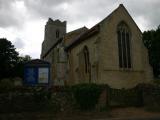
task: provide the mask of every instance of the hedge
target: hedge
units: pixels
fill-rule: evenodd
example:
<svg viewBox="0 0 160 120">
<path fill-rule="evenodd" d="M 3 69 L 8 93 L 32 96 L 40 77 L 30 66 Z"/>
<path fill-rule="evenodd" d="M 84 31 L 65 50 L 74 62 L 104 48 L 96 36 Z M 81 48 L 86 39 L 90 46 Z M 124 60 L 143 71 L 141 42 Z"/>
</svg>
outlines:
<svg viewBox="0 0 160 120">
<path fill-rule="evenodd" d="M 101 86 L 99 86 L 95 84 L 81 84 L 73 86 L 72 90 L 74 97 L 76 101 L 76 102 L 81 110 L 89 110 L 94 109 L 96 105 L 98 102 L 99 97 L 102 90 Z"/>
</svg>

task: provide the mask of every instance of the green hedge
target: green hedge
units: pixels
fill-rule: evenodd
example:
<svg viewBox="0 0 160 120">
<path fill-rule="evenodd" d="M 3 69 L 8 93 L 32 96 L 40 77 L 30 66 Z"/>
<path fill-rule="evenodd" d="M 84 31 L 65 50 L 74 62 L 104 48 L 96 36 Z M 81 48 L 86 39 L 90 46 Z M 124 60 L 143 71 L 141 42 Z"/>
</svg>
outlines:
<svg viewBox="0 0 160 120">
<path fill-rule="evenodd" d="M 110 88 L 109 95 L 109 105 L 112 106 L 119 106 L 123 107 L 132 106 L 142 106 L 143 104 L 143 99 L 142 92 L 141 90 L 137 88 L 127 89 L 116 89 Z"/>
<path fill-rule="evenodd" d="M 74 97 L 76 101 L 76 102 L 81 110 L 90 110 L 95 108 L 95 106 L 98 102 L 99 97 L 102 90 L 102 87 L 95 84 L 81 84 L 73 86 L 72 90 Z"/>
</svg>

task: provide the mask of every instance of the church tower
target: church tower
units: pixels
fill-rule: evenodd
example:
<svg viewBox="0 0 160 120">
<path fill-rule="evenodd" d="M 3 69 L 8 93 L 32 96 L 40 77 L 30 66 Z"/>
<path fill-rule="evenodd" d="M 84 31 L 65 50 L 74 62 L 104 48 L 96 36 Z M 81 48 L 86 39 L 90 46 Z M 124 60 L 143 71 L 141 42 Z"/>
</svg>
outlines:
<svg viewBox="0 0 160 120">
<path fill-rule="evenodd" d="M 54 44 L 61 38 L 66 34 L 66 21 L 61 22 L 61 21 L 57 19 L 58 20 L 53 20 L 50 18 L 49 18 L 45 26 L 45 31 L 44 40 L 42 44 L 41 58 L 43 58 L 43 57 Z"/>
</svg>

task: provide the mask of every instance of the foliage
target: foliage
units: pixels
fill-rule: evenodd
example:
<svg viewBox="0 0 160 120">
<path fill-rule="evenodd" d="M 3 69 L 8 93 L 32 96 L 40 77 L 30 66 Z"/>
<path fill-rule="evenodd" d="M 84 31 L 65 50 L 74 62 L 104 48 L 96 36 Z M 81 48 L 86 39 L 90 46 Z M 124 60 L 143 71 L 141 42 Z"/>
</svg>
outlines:
<svg viewBox="0 0 160 120">
<path fill-rule="evenodd" d="M 13 87 L 13 82 L 9 79 L 2 79 L 0 82 L 0 93 L 7 92 L 12 90 L 14 86 Z"/>
<path fill-rule="evenodd" d="M 50 101 L 47 101 L 51 98 L 51 94 L 48 90 L 44 88 L 39 88 L 41 89 L 36 89 L 33 91 L 34 99 L 34 100 L 37 104 L 45 106 L 45 104 L 43 103 L 48 102 Z"/>
<path fill-rule="evenodd" d="M 155 77 L 158 77 L 160 74 L 160 25 L 156 30 L 144 31 L 143 36 L 143 40 L 144 44 L 148 50 L 149 54 L 149 59 L 151 66 L 152 64 L 153 70 Z"/>
<path fill-rule="evenodd" d="M 110 88 L 109 97 L 109 99 L 110 103 L 108 103 L 112 106 L 119 106 L 123 107 L 128 106 L 141 106 L 143 103 L 142 96 L 142 92 L 141 90 L 137 88 L 127 89 L 116 89 Z"/>
<path fill-rule="evenodd" d="M 156 112 L 156 111 L 160 111 L 160 86 L 157 84 L 147 84 L 143 85 L 143 99 L 144 105 L 146 110 Z"/>
<path fill-rule="evenodd" d="M 48 89 L 41 87 L 43 88 L 36 89 L 34 90 L 33 95 L 33 99 L 36 110 L 41 111 L 55 111 L 55 112 L 59 110 L 60 106 L 58 102 L 55 98 L 52 98 L 52 94 L 51 91 L 48 90 Z"/>
<path fill-rule="evenodd" d="M 23 75 L 23 64 L 28 61 L 32 59 L 31 58 L 29 55 L 25 55 L 23 58 L 23 56 L 19 56 L 17 51 L 16 50 L 14 46 L 11 42 L 4 38 L 0 39 L 0 79 L 4 78 L 17 77 L 21 77 L 22 79 Z"/>
<path fill-rule="evenodd" d="M 13 73 L 14 70 L 13 69 L 17 62 L 18 58 L 18 51 L 17 53 L 13 44 L 12 46 L 12 43 L 6 39 L 5 38 L 1 38 L 3 39 L 0 39 L 0 79 L 10 76 L 11 76 L 15 75 Z"/>
<path fill-rule="evenodd" d="M 80 108 L 80 109 L 85 110 L 89 110 L 94 109 L 96 104 L 97 104 L 100 94 L 102 90 L 101 87 L 95 84 L 81 84 L 73 86 L 73 94 L 76 101 Z"/>
<path fill-rule="evenodd" d="M 18 59 L 16 66 L 14 68 L 15 72 L 15 76 L 17 76 L 23 78 L 24 64 L 26 62 L 31 60 L 31 57 L 29 55 L 25 55 L 23 58 L 23 56 L 19 56 Z"/>
<path fill-rule="evenodd" d="M 76 85 L 72 87 L 73 88 L 68 87 L 60 91 L 55 92 L 55 90 L 42 87 L 39 86 L 35 87 L 16 87 L 12 86 L 8 80 L 4 80 L 0 81 L 0 87 L 2 82 L 4 84 L 0 90 L 5 89 L 6 89 L 7 85 L 10 86 L 8 90 L 9 92 L 4 91 L 0 91 L 0 112 L 35 112 L 39 111 L 48 112 L 71 111 L 78 105 L 82 111 L 83 110 L 90 110 L 94 109 L 99 99 L 100 95 L 104 89 L 105 87 L 107 94 L 107 99 L 106 102 L 109 103 L 103 106 L 99 109 L 101 112 L 110 110 L 111 107 L 115 107 L 120 106 L 120 107 L 139 106 L 145 105 L 145 109 L 152 111 L 159 111 L 160 101 L 159 102 L 160 96 L 160 87 L 159 85 L 147 84 L 141 84 L 134 88 L 130 89 L 115 89 L 105 85 L 85 84 Z"/>
</svg>

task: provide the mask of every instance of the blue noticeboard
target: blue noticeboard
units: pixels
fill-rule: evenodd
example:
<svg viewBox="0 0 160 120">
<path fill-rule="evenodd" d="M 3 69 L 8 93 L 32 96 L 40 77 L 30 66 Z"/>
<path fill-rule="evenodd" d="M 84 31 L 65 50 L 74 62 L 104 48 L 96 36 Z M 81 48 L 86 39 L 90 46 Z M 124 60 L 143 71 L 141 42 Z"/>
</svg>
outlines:
<svg viewBox="0 0 160 120">
<path fill-rule="evenodd" d="M 37 80 L 38 76 L 38 68 L 36 67 L 26 67 L 24 71 L 24 76 L 25 78 L 24 83 L 30 85 L 36 85 L 38 82 L 38 78 Z"/>
<path fill-rule="evenodd" d="M 43 60 L 37 59 L 33 60 L 32 60 L 28 62 L 24 65 L 24 84 L 27 85 L 35 86 L 36 85 L 49 85 L 50 81 L 50 63 Z"/>
</svg>

